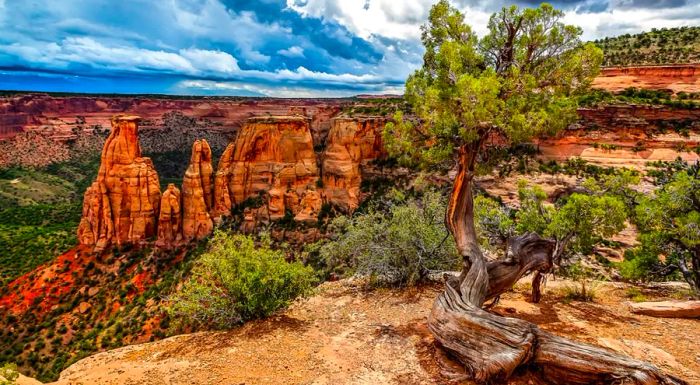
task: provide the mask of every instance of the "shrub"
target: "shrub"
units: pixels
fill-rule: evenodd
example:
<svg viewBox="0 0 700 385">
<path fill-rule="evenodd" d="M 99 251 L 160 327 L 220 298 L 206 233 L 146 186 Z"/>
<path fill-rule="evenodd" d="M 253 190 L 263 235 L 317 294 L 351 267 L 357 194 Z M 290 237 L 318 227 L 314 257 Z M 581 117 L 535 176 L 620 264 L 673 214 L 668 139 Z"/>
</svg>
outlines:
<svg viewBox="0 0 700 385">
<path fill-rule="evenodd" d="M 5 363 L 0 369 L 0 385 L 13 385 L 19 376 L 19 374 L 17 370 L 17 366 L 15 364 Z"/>
<path fill-rule="evenodd" d="M 447 241 L 448 233 L 444 225 L 445 203 L 439 193 L 429 192 L 420 199 L 415 199 L 393 205 L 385 211 L 374 208 L 369 209 L 367 213 L 358 215 L 352 218 L 338 217 L 331 223 L 336 231 L 336 238 L 320 246 L 319 254 L 328 268 L 345 275 L 355 273 L 371 277 L 371 286 L 411 286 L 425 280 L 431 270 L 445 270 L 457 268 L 459 259 L 453 242 Z"/>
<path fill-rule="evenodd" d="M 226 328 L 250 319 L 265 317 L 277 310 L 288 305 L 294 298 L 308 294 L 316 280 L 313 270 L 298 262 L 286 263 L 283 252 L 270 249 L 268 244 L 257 247 L 251 237 L 240 235 L 228 235 L 217 230 L 210 242 L 209 250 L 202 255 L 195 265 L 189 278 L 185 281 L 180 290 L 169 298 L 168 314 L 182 325 L 200 327 L 204 326 L 216 329 Z"/>
</svg>

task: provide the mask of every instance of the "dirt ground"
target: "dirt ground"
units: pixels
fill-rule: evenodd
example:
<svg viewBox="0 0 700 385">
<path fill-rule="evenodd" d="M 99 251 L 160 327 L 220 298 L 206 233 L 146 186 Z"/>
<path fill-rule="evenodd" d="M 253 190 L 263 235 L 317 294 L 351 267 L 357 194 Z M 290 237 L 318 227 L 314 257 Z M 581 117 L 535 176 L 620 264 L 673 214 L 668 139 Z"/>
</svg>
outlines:
<svg viewBox="0 0 700 385">
<path fill-rule="evenodd" d="M 266 320 L 252 322 L 228 332 L 209 332 L 178 336 L 156 342 L 126 347 L 88 357 L 65 370 L 56 384 L 64 385 L 91 384 L 229 384 L 233 385 L 300 384 L 445 384 L 451 381 L 444 375 L 445 359 L 435 347 L 425 322 L 433 301 L 443 285 L 437 284 L 416 289 L 363 291 L 358 283 L 340 281 L 322 284 L 314 296 L 296 302 L 285 312 Z M 505 295 L 495 310 L 503 315 L 527 319 L 554 333 L 617 350 L 651 362 L 693 384 L 700 384 L 700 320 L 654 318 L 631 314 L 626 306 L 628 287 L 617 282 L 598 285 L 596 302 L 590 303 L 563 300 L 564 287 L 573 283 L 558 280 L 549 282 L 540 305 L 527 302 L 528 286 L 524 281 L 516 286 L 515 292 Z M 666 298 L 678 289 L 657 289 L 642 290 L 649 300 Z M 510 384 L 536 384 L 532 379 L 518 378 Z"/>
</svg>

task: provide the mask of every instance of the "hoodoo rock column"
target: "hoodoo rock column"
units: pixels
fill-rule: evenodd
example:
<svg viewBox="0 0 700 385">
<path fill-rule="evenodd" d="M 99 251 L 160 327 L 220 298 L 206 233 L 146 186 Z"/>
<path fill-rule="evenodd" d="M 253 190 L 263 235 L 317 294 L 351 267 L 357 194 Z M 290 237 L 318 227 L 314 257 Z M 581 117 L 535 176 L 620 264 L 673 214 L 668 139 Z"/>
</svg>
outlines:
<svg viewBox="0 0 700 385">
<path fill-rule="evenodd" d="M 99 172 L 96 180 L 86 191 L 84 196 L 83 213 L 78 230 L 78 239 L 81 244 L 94 246 L 95 251 L 100 251 L 113 244 L 138 243 L 156 235 L 156 224 L 161 196 L 158 176 L 150 158 L 142 157 L 138 137 L 138 116 L 119 115 L 112 118 L 112 130 L 103 147 Z"/>
<path fill-rule="evenodd" d="M 213 200 L 213 192 L 212 177 L 213 173 L 212 160 L 212 153 L 209 144 L 205 139 L 194 141 L 192 149 L 191 159 L 183 180 L 182 190 L 183 210 L 183 219 L 182 228 L 183 238 L 187 241 L 194 239 L 201 239 L 211 233 L 213 229 L 213 222 L 209 213 Z"/>
</svg>

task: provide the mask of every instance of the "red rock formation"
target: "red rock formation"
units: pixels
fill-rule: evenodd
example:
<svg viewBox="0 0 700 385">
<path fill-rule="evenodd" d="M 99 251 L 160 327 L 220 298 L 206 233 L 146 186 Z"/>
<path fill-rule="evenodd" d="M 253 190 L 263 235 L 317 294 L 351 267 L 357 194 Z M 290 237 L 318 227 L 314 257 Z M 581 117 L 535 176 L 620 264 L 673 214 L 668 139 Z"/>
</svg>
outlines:
<svg viewBox="0 0 700 385">
<path fill-rule="evenodd" d="M 77 133 L 72 129 L 79 126 L 83 130 L 90 130 L 95 126 L 108 127 L 111 116 L 126 111 L 143 117 L 142 129 L 158 129 L 163 127 L 163 115 L 174 110 L 208 125 L 211 129 L 226 132 L 234 132 L 240 128 L 247 118 L 256 115 L 285 115 L 292 108 L 297 112 L 302 112 L 311 118 L 311 130 L 315 139 L 322 140 L 327 132 L 330 118 L 338 114 L 344 106 L 355 103 L 352 99 L 291 99 L 210 97 L 185 99 L 128 97 L 77 96 L 64 97 L 42 94 L 20 94 L 10 96 L 0 97 L 0 139 L 12 137 L 23 131 L 41 131 L 60 141 L 75 139 Z"/>
<path fill-rule="evenodd" d="M 216 216 L 226 215 L 230 210 L 231 205 L 241 204 L 248 198 L 265 195 L 265 214 L 260 213 L 256 216 L 264 216 L 266 220 L 275 220 L 283 218 L 287 210 L 297 209 L 299 199 L 305 191 L 315 185 L 319 177 L 316 156 L 314 152 L 309 118 L 301 116 L 272 116 L 251 118 L 242 129 L 237 138 L 226 150 L 218 167 L 215 184 L 215 206 L 213 211 Z M 292 202 L 294 195 L 297 202 Z"/>
<path fill-rule="evenodd" d="M 112 130 L 104 145 L 97 180 L 86 190 L 83 208 L 83 215 L 78 231 L 78 238 L 81 244 L 94 246 L 95 250 L 101 250 L 113 243 L 119 245 L 127 243 L 136 243 L 156 235 L 156 219 L 160 202 L 160 188 L 157 174 L 150 159 L 142 157 L 138 139 L 138 117 L 133 116 L 119 115 L 112 119 Z"/>
<path fill-rule="evenodd" d="M 687 64 L 685 65 L 645 66 L 633 67 L 617 67 L 603 68 L 599 76 L 594 80 L 593 87 L 613 91 L 620 91 L 630 87 L 653 89 L 668 89 L 674 92 L 696 92 L 700 91 L 700 64 Z"/>
<path fill-rule="evenodd" d="M 327 140 L 327 146 L 322 157 L 322 168 L 324 192 L 328 201 L 345 212 L 350 212 L 358 207 L 360 199 L 360 186 L 362 177 L 361 166 L 368 161 L 381 157 L 384 151 L 382 146 L 381 135 L 386 119 L 381 117 L 343 117 L 333 119 Z"/>
<path fill-rule="evenodd" d="M 182 192 L 183 210 L 182 232 L 184 240 L 201 239 L 211 233 L 213 229 L 213 222 L 209 212 L 212 207 L 213 199 L 213 192 L 212 177 L 213 171 L 211 150 L 206 140 L 198 140 L 193 143 L 191 159 L 183 180 Z"/>
<path fill-rule="evenodd" d="M 579 122 L 551 138 L 541 138 L 536 141 L 544 159 L 565 160 L 572 157 L 580 157 L 588 161 L 607 166 L 619 166 L 643 168 L 647 162 L 659 160 L 670 161 L 680 157 L 688 162 L 700 159 L 693 150 L 700 144 L 700 110 L 687 108 L 676 108 L 665 106 L 631 105 L 609 105 L 596 108 L 579 108 Z"/>
<path fill-rule="evenodd" d="M 162 196 L 160 206 L 160 210 L 158 222 L 158 237 L 156 243 L 157 247 L 168 249 L 178 245 L 182 240 L 182 220 L 181 197 L 180 190 L 173 184 L 169 184 Z"/>
</svg>

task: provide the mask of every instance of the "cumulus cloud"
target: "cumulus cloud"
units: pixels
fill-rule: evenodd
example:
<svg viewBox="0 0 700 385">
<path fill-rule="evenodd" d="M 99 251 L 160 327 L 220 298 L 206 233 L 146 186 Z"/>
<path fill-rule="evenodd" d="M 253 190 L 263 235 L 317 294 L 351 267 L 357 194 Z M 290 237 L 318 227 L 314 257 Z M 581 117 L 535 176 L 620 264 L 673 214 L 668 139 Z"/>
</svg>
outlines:
<svg viewBox="0 0 700 385">
<path fill-rule="evenodd" d="M 290 58 L 303 58 L 304 56 L 304 51 L 302 47 L 298 46 L 293 46 L 286 49 L 282 49 L 276 52 L 279 54 Z"/>
<path fill-rule="evenodd" d="M 50 2 L 9 2 L 0 1 L 0 88 L 16 88 L 18 84 L 29 89 L 74 90 L 128 90 L 127 85 L 140 92 L 224 93 L 248 95 L 293 96 L 308 95 L 345 96 L 352 93 L 375 93 L 400 91 L 404 80 L 423 61 L 419 27 L 426 19 L 434 0 L 171 0 L 167 1 L 111 0 L 66 0 Z M 553 0 L 554 5 L 566 11 L 566 22 L 583 26 L 586 40 L 658 28 L 696 24 L 700 16 L 700 3 L 684 0 Z M 465 13 L 466 20 L 478 34 L 484 35 L 489 15 L 512 0 L 452 0 L 453 4 Z M 514 0 L 523 7 L 537 5 L 541 0 Z"/>
</svg>

